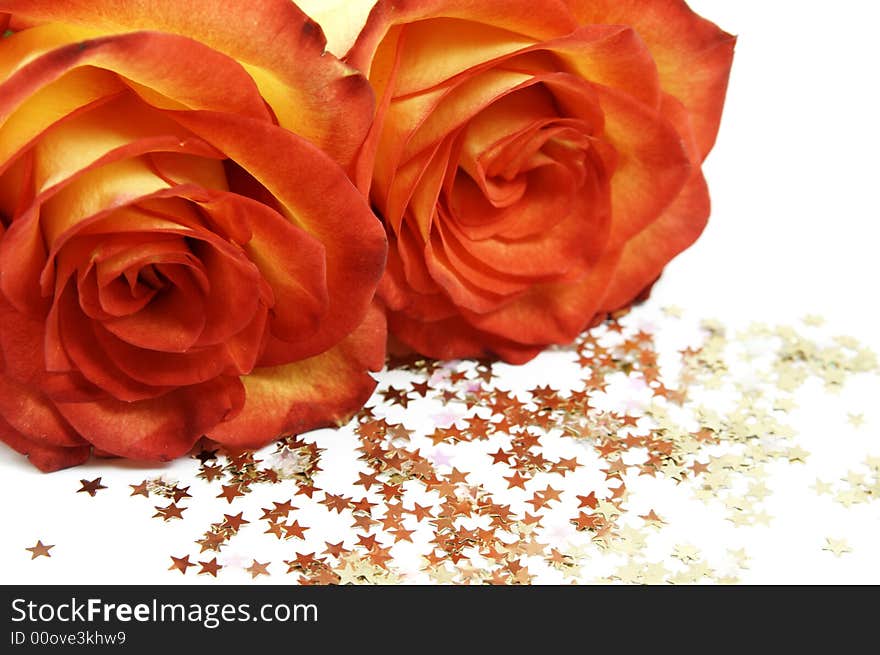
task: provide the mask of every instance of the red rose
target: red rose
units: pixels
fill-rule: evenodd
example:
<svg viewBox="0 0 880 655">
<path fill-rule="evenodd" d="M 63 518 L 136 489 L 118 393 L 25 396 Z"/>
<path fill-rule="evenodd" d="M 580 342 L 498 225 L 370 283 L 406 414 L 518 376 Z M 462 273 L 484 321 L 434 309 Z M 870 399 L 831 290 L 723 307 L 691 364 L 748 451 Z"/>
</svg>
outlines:
<svg viewBox="0 0 880 655">
<path fill-rule="evenodd" d="M 692 12 L 681 0 L 379 0 L 346 60 L 366 73 L 377 95 L 376 121 L 357 165 L 356 178 L 383 220 L 390 240 L 389 261 L 379 292 L 387 306 L 390 331 L 415 350 L 440 359 L 494 354 L 512 362 L 525 362 L 549 344 L 566 344 L 598 317 L 629 304 L 654 282 L 666 264 L 699 236 L 709 215 L 709 197 L 700 166 L 716 139 L 733 53 L 734 38 Z M 345 50 L 355 31 L 343 12 L 331 7 L 315 11 L 338 50 Z"/>
<path fill-rule="evenodd" d="M 91 453 L 164 461 L 186 453 L 203 434 L 232 447 L 259 447 L 286 431 L 302 431 L 333 423 L 357 410 L 375 387 L 368 370 L 381 367 L 385 334 L 383 317 L 369 307 L 384 263 L 385 239 L 380 225 L 345 174 L 369 125 L 373 97 L 364 80 L 325 51 L 320 29 L 287 0 L 235 3 L 165 0 L 0 0 L 0 167 L 0 438 L 45 471 L 82 463 Z"/>
</svg>

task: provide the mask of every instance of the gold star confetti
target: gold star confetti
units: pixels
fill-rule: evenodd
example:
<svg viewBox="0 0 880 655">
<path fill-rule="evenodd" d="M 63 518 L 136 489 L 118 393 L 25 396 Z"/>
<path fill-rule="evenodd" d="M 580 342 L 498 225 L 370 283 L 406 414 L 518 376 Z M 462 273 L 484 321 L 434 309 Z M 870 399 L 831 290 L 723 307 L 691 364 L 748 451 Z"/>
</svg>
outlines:
<svg viewBox="0 0 880 655">
<path fill-rule="evenodd" d="M 830 537 L 826 537 L 826 542 L 822 549 L 822 550 L 830 552 L 836 557 L 840 557 L 845 554 L 852 552 L 851 548 L 845 539 L 837 539 Z"/>
<path fill-rule="evenodd" d="M 847 417 L 847 421 L 855 428 L 859 428 L 863 426 L 865 421 L 863 413 L 849 413 Z"/>
</svg>

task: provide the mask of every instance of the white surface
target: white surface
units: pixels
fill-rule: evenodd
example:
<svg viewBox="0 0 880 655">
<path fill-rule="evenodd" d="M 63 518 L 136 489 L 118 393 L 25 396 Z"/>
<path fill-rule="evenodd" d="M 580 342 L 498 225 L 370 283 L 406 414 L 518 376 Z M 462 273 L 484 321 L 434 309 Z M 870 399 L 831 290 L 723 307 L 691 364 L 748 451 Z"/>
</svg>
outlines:
<svg viewBox="0 0 880 655">
<path fill-rule="evenodd" d="M 651 305 L 677 304 L 691 316 L 720 318 L 727 323 L 790 323 L 807 314 L 823 314 L 833 333 L 848 333 L 880 351 L 880 318 L 875 301 L 880 265 L 876 251 L 880 229 L 877 154 L 880 150 L 880 100 L 876 88 L 876 28 L 880 15 L 877 4 L 858 0 L 836 2 L 692 0 L 694 9 L 740 37 L 720 139 L 705 168 L 713 198 L 714 213 L 703 239 L 671 265 L 655 289 Z M 145 469 L 135 464 L 101 463 L 51 475 L 41 475 L 4 447 L 0 452 L 3 527 L 0 536 L 0 582 L 81 583 L 212 582 L 207 576 L 164 574 L 168 554 L 181 555 L 218 515 L 217 510 L 189 502 L 185 520 L 164 524 L 148 518 L 154 506 L 168 501 L 128 497 L 127 483 L 160 474 L 192 470 L 190 461 L 159 469 Z M 805 467 L 786 467 L 775 476 L 768 510 L 775 518 L 769 528 L 710 532 L 705 526 L 721 522 L 698 502 L 681 500 L 673 513 L 680 522 L 681 539 L 705 543 L 704 549 L 746 546 L 753 560 L 745 582 L 880 582 L 880 510 L 877 502 L 846 509 L 806 491 L 818 473 L 826 478 L 843 475 L 869 452 L 880 455 L 880 419 L 872 406 L 878 390 L 876 378 L 834 399 L 812 390 L 796 424 L 803 429 L 803 446 L 814 453 Z M 324 487 L 331 488 L 334 462 L 348 463 L 354 439 L 338 436 L 322 459 Z M 846 536 L 855 552 L 838 559 L 820 550 L 825 536 Z M 101 476 L 110 487 L 93 498 L 75 492 L 79 479 Z M 25 550 L 37 540 L 57 545 L 52 557 L 31 561 Z M 846 412 L 865 412 L 866 424 L 855 437 L 845 421 Z M 539 362 L 529 369 L 530 380 L 551 376 L 551 369 Z M 219 580 L 234 583 L 250 579 L 243 571 L 227 571 Z M 284 543 L 280 542 L 270 554 L 277 574 Z M 323 518 L 304 514 L 300 522 L 312 526 Z M 291 578 L 278 575 L 261 581 L 291 583 Z M 286 497 L 273 490 L 263 503 Z M 337 473 L 350 479 L 355 473 L 347 467 Z M 258 497 L 246 506 L 256 512 Z M 248 557 L 261 555 L 245 548 Z"/>
</svg>

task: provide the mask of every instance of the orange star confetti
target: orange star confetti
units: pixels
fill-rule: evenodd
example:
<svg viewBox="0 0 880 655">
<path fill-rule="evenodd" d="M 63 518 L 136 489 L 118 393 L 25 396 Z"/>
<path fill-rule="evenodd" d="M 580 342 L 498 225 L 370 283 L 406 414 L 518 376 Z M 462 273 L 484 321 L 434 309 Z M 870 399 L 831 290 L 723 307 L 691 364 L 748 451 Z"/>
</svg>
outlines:
<svg viewBox="0 0 880 655">
<path fill-rule="evenodd" d="M 208 574 L 216 578 L 219 571 L 224 566 L 218 564 L 216 557 L 209 561 L 199 562 L 201 569 L 197 575 Z"/>
<path fill-rule="evenodd" d="M 268 571 L 269 562 L 261 563 L 254 559 L 250 567 L 244 569 L 252 575 L 252 579 L 256 579 L 258 576 L 263 575 L 268 576 L 270 575 Z"/>
<path fill-rule="evenodd" d="M 56 546 L 52 545 L 44 545 L 39 539 L 33 547 L 29 547 L 25 549 L 31 552 L 31 560 L 35 559 L 39 557 L 51 557 L 50 550 Z"/>
<path fill-rule="evenodd" d="M 168 570 L 179 570 L 182 574 L 186 574 L 188 568 L 196 565 L 189 561 L 189 555 L 180 558 L 172 556 L 171 557 L 173 563 Z"/>
<path fill-rule="evenodd" d="M 81 487 L 76 493 L 88 493 L 92 497 L 96 497 L 97 491 L 108 488 L 100 483 L 103 478 L 99 477 L 94 480 L 89 481 L 80 479 Z"/>
</svg>

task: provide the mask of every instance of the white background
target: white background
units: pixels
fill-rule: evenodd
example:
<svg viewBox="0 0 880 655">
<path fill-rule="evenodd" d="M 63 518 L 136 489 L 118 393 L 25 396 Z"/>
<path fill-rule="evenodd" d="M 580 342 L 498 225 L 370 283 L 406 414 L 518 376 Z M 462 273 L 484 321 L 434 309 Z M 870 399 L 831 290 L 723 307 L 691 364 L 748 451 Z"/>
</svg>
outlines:
<svg viewBox="0 0 880 655">
<path fill-rule="evenodd" d="M 880 341 L 880 315 L 876 303 L 880 271 L 880 121 L 880 92 L 876 81 L 879 58 L 876 30 L 880 16 L 878 3 L 850 0 L 831 3 L 814 0 L 692 0 L 691 7 L 739 38 L 720 138 L 705 167 L 713 199 L 713 216 L 700 242 L 672 264 L 657 289 L 657 298 L 722 318 L 746 317 L 751 320 L 792 320 L 808 312 L 822 313 L 833 325 L 877 346 Z"/>
<path fill-rule="evenodd" d="M 730 322 L 792 323 L 806 314 L 822 314 L 835 332 L 849 333 L 880 352 L 880 313 L 876 310 L 877 284 L 880 280 L 878 188 L 880 141 L 876 30 L 880 16 L 876 3 L 857 0 L 830 2 L 813 0 L 691 0 L 692 8 L 740 37 L 720 140 L 705 167 L 713 198 L 714 214 L 701 241 L 670 265 L 651 302 L 681 306 L 690 315 L 714 317 Z M 182 521 L 161 525 L 146 538 L 140 537 L 152 503 L 143 498 L 143 511 L 134 511 L 136 499 L 128 499 L 124 485 L 160 472 L 132 464 L 93 464 L 71 471 L 42 476 L 5 448 L 0 450 L 0 477 L 3 526 L 0 536 L 0 582 L 161 582 L 162 569 L 137 565 L 175 551 L 192 536 Z M 770 509 L 777 518 L 770 529 L 756 530 L 749 549 L 754 561 L 747 582 L 852 582 L 880 580 L 880 567 L 874 554 L 880 546 L 880 519 L 876 506 L 849 512 L 808 494 L 806 488 L 824 464 L 844 475 L 848 445 L 880 454 L 880 418 L 873 406 L 877 384 L 839 399 L 825 399 L 817 392 L 809 419 L 815 429 L 804 440 L 814 455 L 806 468 L 787 468 L 773 484 L 776 493 Z M 839 559 L 821 551 L 822 535 L 846 536 L 855 552 Z M 119 492 L 103 491 L 94 499 L 74 492 L 80 479 L 101 476 Z M 57 545 L 52 558 L 31 562 L 25 549 L 38 539 Z M 856 438 L 845 423 L 846 411 L 863 411 L 868 424 Z M 186 521 L 204 515 L 204 526 L 218 515 L 191 504 Z M 175 572 L 166 581 L 196 582 L 192 571 L 185 579 Z M 129 562 L 122 580 L 116 566 Z M 245 575 L 226 582 L 245 582 Z"/>
</svg>

